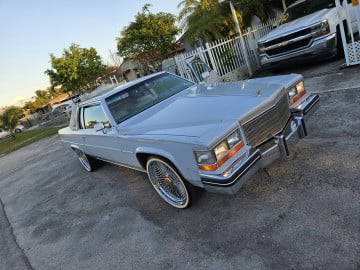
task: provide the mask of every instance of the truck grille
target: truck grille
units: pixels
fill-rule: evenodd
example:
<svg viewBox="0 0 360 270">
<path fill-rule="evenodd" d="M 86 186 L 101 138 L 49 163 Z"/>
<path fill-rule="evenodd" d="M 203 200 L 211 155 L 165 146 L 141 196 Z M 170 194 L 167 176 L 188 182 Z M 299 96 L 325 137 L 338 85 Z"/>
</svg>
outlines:
<svg viewBox="0 0 360 270">
<path fill-rule="evenodd" d="M 255 147 L 265 142 L 273 137 L 284 129 L 290 116 L 290 112 L 288 103 L 288 99 L 286 94 L 284 94 L 275 105 L 260 115 L 253 119 L 243 124 L 244 131 L 249 145 Z"/>
<path fill-rule="evenodd" d="M 274 45 L 297 38 L 304 36 L 309 35 L 311 32 L 310 28 L 302 30 L 301 30 L 297 32 L 289 34 L 289 35 L 284 36 L 268 41 L 263 44 L 264 46 L 265 47 L 269 47 L 273 45 Z"/>
<path fill-rule="evenodd" d="M 267 49 L 266 52 L 269 56 L 274 56 L 292 51 L 301 49 L 308 46 L 311 43 L 312 39 L 311 34 L 310 36 L 311 30 L 309 29 L 305 29 L 270 41 L 264 43 L 263 45 L 265 49 L 271 46 L 279 44 L 277 45 L 280 47 L 276 47 L 271 49 Z M 296 41 L 292 41 L 297 38 L 302 38 L 298 40 Z M 289 43 L 285 43 L 283 42 L 288 42 Z"/>
<path fill-rule="evenodd" d="M 293 43 L 290 43 L 287 45 L 273 49 L 267 51 L 267 53 L 269 56 L 273 56 L 278 54 L 287 53 L 287 52 L 303 48 L 309 45 L 312 39 L 309 37 L 310 38 L 303 39 Z"/>
</svg>

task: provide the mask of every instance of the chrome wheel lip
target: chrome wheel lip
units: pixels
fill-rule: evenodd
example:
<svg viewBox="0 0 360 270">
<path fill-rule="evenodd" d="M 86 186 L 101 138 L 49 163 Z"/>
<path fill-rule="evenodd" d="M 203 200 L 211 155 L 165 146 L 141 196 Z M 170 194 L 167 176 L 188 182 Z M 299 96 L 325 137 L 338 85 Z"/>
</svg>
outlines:
<svg viewBox="0 0 360 270">
<path fill-rule="evenodd" d="M 90 172 L 91 172 L 92 169 L 89 161 L 85 153 L 80 150 L 75 150 L 75 151 L 78 156 L 78 158 L 80 162 L 85 169 L 86 170 Z"/>
<path fill-rule="evenodd" d="M 171 166 L 162 160 L 157 158 L 153 158 L 148 161 L 147 166 L 148 177 L 154 188 L 163 200 L 164 200 L 169 204 L 175 207 L 180 209 L 185 208 L 189 205 L 190 200 L 187 188 L 181 177 L 179 175 Z M 156 172 L 154 171 L 154 167 L 156 167 Z"/>
</svg>

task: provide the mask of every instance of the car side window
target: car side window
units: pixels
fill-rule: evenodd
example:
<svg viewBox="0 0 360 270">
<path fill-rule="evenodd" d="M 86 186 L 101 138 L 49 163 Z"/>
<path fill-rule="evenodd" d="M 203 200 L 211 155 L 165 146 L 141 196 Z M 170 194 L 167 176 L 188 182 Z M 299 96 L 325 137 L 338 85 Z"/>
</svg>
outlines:
<svg viewBox="0 0 360 270">
<path fill-rule="evenodd" d="M 94 128 L 95 123 L 103 123 L 104 127 L 108 128 L 112 126 L 111 125 L 100 105 L 101 104 L 95 104 L 97 105 L 93 105 L 82 107 L 80 111 L 80 120 L 81 128 L 84 129 L 89 129 Z"/>
</svg>

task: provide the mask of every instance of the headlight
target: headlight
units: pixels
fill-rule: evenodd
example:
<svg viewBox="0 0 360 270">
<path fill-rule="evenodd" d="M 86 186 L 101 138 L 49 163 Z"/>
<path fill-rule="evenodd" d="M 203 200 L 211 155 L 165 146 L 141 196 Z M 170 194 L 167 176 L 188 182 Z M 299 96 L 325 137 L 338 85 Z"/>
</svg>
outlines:
<svg viewBox="0 0 360 270">
<path fill-rule="evenodd" d="M 327 19 L 324 20 L 318 24 L 311 27 L 311 29 L 312 37 L 315 38 L 325 35 L 329 33 L 330 33 L 330 29 L 329 24 Z"/>
<path fill-rule="evenodd" d="M 265 51 L 265 45 L 262 43 L 258 43 L 258 53 L 260 54 L 265 53 L 266 49 Z"/>
<path fill-rule="evenodd" d="M 219 160 L 226 154 L 229 149 L 229 146 L 228 146 L 226 141 L 221 142 L 218 146 L 214 148 L 214 152 L 217 160 Z"/>
<path fill-rule="evenodd" d="M 213 150 L 203 151 L 195 151 L 195 154 L 198 165 L 201 170 L 211 171 L 215 171 L 229 159 L 239 151 L 244 145 L 241 139 L 240 134 L 238 130 L 237 130 L 232 133 L 224 140 L 216 146 Z"/>
<path fill-rule="evenodd" d="M 289 104 L 292 105 L 297 101 L 303 96 L 306 94 L 306 90 L 305 90 L 303 81 L 300 81 L 293 87 L 289 89 L 288 90 Z"/>
<path fill-rule="evenodd" d="M 295 96 L 296 98 L 297 92 L 297 91 L 295 87 L 291 88 L 288 92 L 289 98 L 289 100 L 292 100 Z"/>
<path fill-rule="evenodd" d="M 237 129 L 236 131 L 231 134 L 231 135 L 227 137 L 227 142 L 229 146 L 229 148 L 232 148 L 241 141 L 240 135 Z"/>
<path fill-rule="evenodd" d="M 199 164 L 208 164 L 206 165 L 214 164 L 216 161 L 215 157 L 213 153 L 213 151 L 195 151 L 195 153 L 198 165 Z"/>
</svg>

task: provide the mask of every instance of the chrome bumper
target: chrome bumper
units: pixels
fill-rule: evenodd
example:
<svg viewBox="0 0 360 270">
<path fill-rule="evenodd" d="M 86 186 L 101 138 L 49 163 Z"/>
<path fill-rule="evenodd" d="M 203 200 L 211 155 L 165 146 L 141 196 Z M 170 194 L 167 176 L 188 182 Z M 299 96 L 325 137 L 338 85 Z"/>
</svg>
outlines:
<svg viewBox="0 0 360 270">
<path fill-rule="evenodd" d="M 270 56 L 265 53 L 260 53 L 260 60 L 261 66 L 265 67 L 270 67 L 276 65 L 281 65 L 282 63 L 286 63 L 290 60 L 305 60 L 310 59 L 324 55 L 328 55 L 330 57 L 335 56 L 337 52 L 336 41 L 336 34 L 334 33 L 330 35 L 320 39 L 314 40 L 306 47 L 295 49 L 291 51 L 276 55 Z"/>
<path fill-rule="evenodd" d="M 201 180 L 206 190 L 212 192 L 226 194 L 235 194 L 260 168 L 265 168 L 278 159 L 282 157 L 284 158 L 289 155 L 289 140 L 297 140 L 303 138 L 307 135 L 306 122 L 309 117 L 318 109 L 319 103 L 319 95 L 313 94 L 307 97 L 299 103 L 291 110 L 292 114 L 286 126 L 281 133 L 277 135 L 271 140 L 261 145 L 257 149 L 253 149 L 246 160 L 233 165 L 231 173 L 225 177 L 221 175 L 201 175 Z"/>
</svg>

